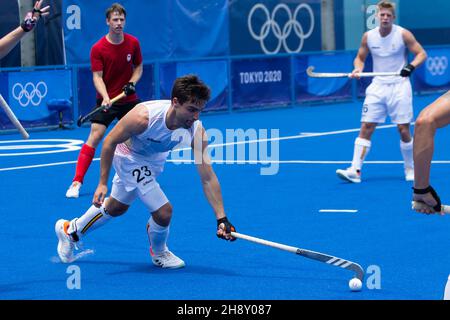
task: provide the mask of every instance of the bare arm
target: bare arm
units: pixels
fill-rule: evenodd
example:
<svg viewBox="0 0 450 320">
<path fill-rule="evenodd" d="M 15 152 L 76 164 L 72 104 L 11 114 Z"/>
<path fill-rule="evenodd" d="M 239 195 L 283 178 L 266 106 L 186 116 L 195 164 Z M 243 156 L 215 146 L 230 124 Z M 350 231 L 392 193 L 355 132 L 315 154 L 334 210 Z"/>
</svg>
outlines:
<svg viewBox="0 0 450 320">
<path fill-rule="evenodd" d="M 135 67 L 133 71 L 132 76 L 129 81 L 129 82 L 133 82 L 136 86 L 137 83 L 140 79 L 142 75 L 143 71 L 143 63 L 139 64 L 141 65 L 135 66 Z"/>
<path fill-rule="evenodd" d="M 147 110 L 144 105 L 139 105 L 134 108 L 116 124 L 109 134 L 106 137 L 103 143 L 101 155 L 100 170 L 100 177 L 98 186 L 93 199 L 93 205 L 100 206 L 103 202 L 107 192 L 107 185 L 115 150 L 117 145 L 124 142 L 133 136 L 142 133 L 147 127 L 149 119 Z"/>
<path fill-rule="evenodd" d="M 18 43 L 23 36 L 25 35 L 25 32 L 20 26 L 15 29 L 2 38 L 0 40 L 0 59 L 7 55 Z"/>
<path fill-rule="evenodd" d="M 414 54 L 415 58 L 411 62 L 412 65 L 416 68 L 422 64 L 427 58 L 427 56 L 426 52 L 421 45 L 415 38 L 413 34 L 409 31 L 405 29 L 404 29 L 402 34 L 404 41 L 410 52 Z"/>
<path fill-rule="evenodd" d="M 367 42 L 367 33 L 364 33 L 363 38 L 362 36 L 361 44 L 353 63 L 354 67 L 354 69 L 352 72 L 351 78 L 360 78 L 354 74 L 359 73 L 363 71 L 365 63 L 365 61 L 369 53 L 369 50 Z"/>
<path fill-rule="evenodd" d="M 96 89 L 98 93 L 102 96 L 103 100 L 102 105 L 110 105 L 110 98 L 107 91 L 106 86 L 103 80 L 103 71 L 95 71 L 97 72 L 93 72 L 93 82 Z"/>
<path fill-rule="evenodd" d="M 199 127 L 196 132 L 194 140 L 192 143 L 192 147 L 194 151 L 194 157 L 201 180 L 204 193 L 207 199 L 214 211 L 217 222 L 217 228 L 216 235 L 220 238 L 233 241 L 237 239 L 230 235 L 232 231 L 236 231 L 235 227 L 228 221 L 224 209 L 221 188 L 217 177 L 211 165 L 211 160 L 207 152 L 208 141 L 207 138 L 206 133 L 203 127 Z"/>
<path fill-rule="evenodd" d="M 207 199 L 214 211 L 217 220 L 226 216 L 224 209 L 222 195 L 220 185 L 217 177 L 211 165 L 211 160 L 207 152 L 207 147 L 208 145 L 206 133 L 203 127 L 198 127 L 194 140 L 192 143 L 192 147 L 194 151 L 195 161 L 201 180 L 204 193 Z"/>
<path fill-rule="evenodd" d="M 23 27 L 20 26 L 15 29 L 0 39 L 0 59 L 7 55 L 18 43 L 21 39 L 26 33 Z M 29 22 L 30 24 L 28 31 L 32 29 L 39 19 L 41 15 L 44 16 L 49 14 L 48 10 L 50 9 L 49 5 L 41 9 L 42 0 L 36 2 L 34 7 L 36 10 L 40 10 L 40 12 L 28 13 L 25 19 L 30 18 Z"/>
</svg>

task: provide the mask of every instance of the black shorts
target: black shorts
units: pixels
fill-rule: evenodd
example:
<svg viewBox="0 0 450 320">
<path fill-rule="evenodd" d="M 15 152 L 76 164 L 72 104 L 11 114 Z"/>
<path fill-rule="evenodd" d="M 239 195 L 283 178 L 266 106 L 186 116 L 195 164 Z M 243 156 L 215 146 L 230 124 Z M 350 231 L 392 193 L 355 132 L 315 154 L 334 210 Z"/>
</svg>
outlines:
<svg viewBox="0 0 450 320">
<path fill-rule="evenodd" d="M 91 123 L 98 123 L 106 126 L 107 128 L 116 118 L 119 120 L 124 116 L 139 103 L 141 102 L 139 99 L 128 103 L 118 104 L 113 104 L 108 110 L 100 112 L 94 115 L 91 119 Z M 102 100 L 97 100 L 97 106 L 100 106 Z"/>
</svg>

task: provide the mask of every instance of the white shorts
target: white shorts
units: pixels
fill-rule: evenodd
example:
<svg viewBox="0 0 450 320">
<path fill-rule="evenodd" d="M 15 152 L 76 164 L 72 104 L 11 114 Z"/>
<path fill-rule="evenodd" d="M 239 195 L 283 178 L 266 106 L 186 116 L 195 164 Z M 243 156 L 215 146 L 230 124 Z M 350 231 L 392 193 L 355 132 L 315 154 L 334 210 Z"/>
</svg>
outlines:
<svg viewBox="0 0 450 320">
<path fill-rule="evenodd" d="M 113 184 L 111 192 L 111 196 L 123 204 L 130 205 L 137 197 L 143 202 L 150 212 L 155 212 L 165 204 L 169 202 L 157 181 L 154 172 L 157 172 L 149 164 L 139 163 L 124 157 L 114 156 L 113 162 L 116 173 L 113 179 Z"/>
<path fill-rule="evenodd" d="M 399 124 L 409 124 L 413 119 L 412 88 L 409 79 L 405 79 L 396 83 L 389 83 L 385 84 L 377 82 L 372 82 L 366 90 L 366 97 L 363 106 L 361 122 L 384 123 L 388 114 L 391 119 L 392 123 Z"/>
</svg>

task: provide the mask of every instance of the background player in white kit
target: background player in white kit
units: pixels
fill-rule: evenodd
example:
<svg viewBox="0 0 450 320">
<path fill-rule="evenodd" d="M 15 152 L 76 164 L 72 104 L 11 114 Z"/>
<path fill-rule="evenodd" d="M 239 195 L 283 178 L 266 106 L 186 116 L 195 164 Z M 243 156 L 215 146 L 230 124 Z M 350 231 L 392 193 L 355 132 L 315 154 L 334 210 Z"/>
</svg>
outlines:
<svg viewBox="0 0 450 320">
<path fill-rule="evenodd" d="M 144 203 L 151 215 L 147 225 L 147 231 L 150 243 L 150 253 L 154 264 L 163 268 L 179 268 L 185 266 L 184 261 L 173 254 L 166 246 L 172 214 L 172 207 L 156 179 L 163 169 L 170 150 L 189 146 L 193 149 L 204 192 L 214 211 L 217 221 L 217 236 L 229 240 L 235 240 L 229 233 L 236 230 L 225 215 L 219 182 L 210 164 L 210 160 L 206 149 L 208 144 L 204 128 L 199 120 L 199 116 L 210 96 L 210 89 L 194 75 L 188 75 L 175 80 L 173 87 L 171 100 L 148 101 L 139 104 L 120 120 L 104 140 L 101 155 L 101 168 L 99 183 L 94 195 L 93 204 L 82 216 L 69 221 L 62 219 L 58 220 L 55 226 L 55 231 L 59 240 L 57 250 L 62 262 L 69 263 L 75 260 L 74 252 L 80 239 L 88 232 L 101 226 L 113 217 L 119 216 L 126 212 L 133 201 L 138 198 Z M 110 170 L 113 164 L 116 171 L 110 197 L 105 199 L 108 190 L 107 186 Z"/>
<path fill-rule="evenodd" d="M 387 1 L 382 1 L 377 4 L 378 10 L 379 26 L 363 34 L 361 45 L 354 61 L 354 68 L 351 77 L 358 78 L 358 73 L 362 72 L 366 58 L 370 52 L 373 58 L 373 72 L 400 72 L 401 77 L 396 76 L 384 77 L 375 77 L 367 89 L 362 112 L 360 133 L 354 144 L 354 153 L 351 167 L 344 170 L 340 169 L 336 171 L 337 175 L 344 180 L 355 183 L 361 183 L 361 169 L 364 161 L 371 147 L 371 137 L 378 123 L 384 123 L 388 114 L 393 123 L 397 124 L 401 139 L 400 148 L 404 161 L 405 180 L 414 181 L 413 150 L 413 142 L 410 131 L 410 123 L 413 118 L 412 93 L 411 83 L 408 78 L 415 69 L 426 60 L 427 56 L 425 51 L 411 32 L 393 23 L 395 16 L 395 5 Z M 407 58 L 408 50 L 414 54 L 414 59 L 408 64 Z"/>
</svg>

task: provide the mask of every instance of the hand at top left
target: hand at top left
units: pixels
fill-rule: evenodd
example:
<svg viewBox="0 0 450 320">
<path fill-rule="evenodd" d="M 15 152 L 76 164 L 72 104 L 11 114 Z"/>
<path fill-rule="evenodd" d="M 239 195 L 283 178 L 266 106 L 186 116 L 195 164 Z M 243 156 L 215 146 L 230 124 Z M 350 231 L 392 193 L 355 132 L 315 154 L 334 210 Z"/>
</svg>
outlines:
<svg viewBox="0 0 450 320">
<path fill-rule="evenodd" d="M 45 7 L 41 9 L 42 4 L 43 0 L 38 0 L 35 4 L 33 9 L 32 12 L 28 12 L 25 16 L 23 21 L 21 24 L 22 29 L 26 32 L 28 32 L 32 30 L 41 16 L 46 16 L 50 14 L 49 10 L 50 6 L 45 6 Z"/>
</svg>

